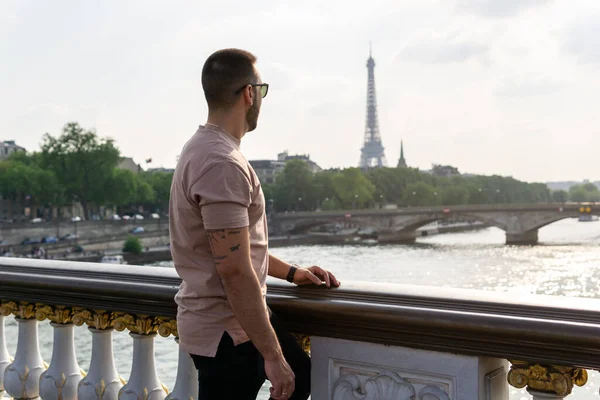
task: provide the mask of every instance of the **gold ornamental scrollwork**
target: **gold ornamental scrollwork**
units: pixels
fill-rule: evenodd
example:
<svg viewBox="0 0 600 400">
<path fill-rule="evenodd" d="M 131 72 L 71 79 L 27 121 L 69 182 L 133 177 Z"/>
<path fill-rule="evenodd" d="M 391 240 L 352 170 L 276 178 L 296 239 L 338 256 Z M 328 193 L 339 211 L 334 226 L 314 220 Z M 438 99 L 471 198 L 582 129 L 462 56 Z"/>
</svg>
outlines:
<svg viewBox="0 0 600 400">
<path fill-rule="evenodd" d="M 136 315 L 124 313 L 114 313 L 114 328 L 118 331 L 122 331 L 126 329 L 133 333 L 144 335 L 154 334 L 158 331 L 160 323 L 159 318 L 146 315 Z"/>
<path fill-rule="evenodd" d="M 292 333 L 292 335 L 300 346 L 305 352 L 306 353 L 310 355 L 310 336 L 304 334 Z"/>
<path fill-rule="evenodd" d="M 13 314 L 17 312 L 18 310 L 18 306 L 16 302 L 12 301 L 2 301 L 0 304 L 0 315 L 5 316 L 5 317 Z"/>
<path fill-rule="evenodd" d="M 15 316 L 22 319 L 31 319 L 35 318 L 36 306 L 35 304 L 26 302 L 3 301 L 0 305 L 0 313 L 4 316 L 14 315 Z"/>
<path fill-rule="evenodd" d="M 574 385 L 581 386 L 586 384 L 588 377 L 587 371 L 581 368 L 549 365 L 542 365 L 535 363 L 531 363 L 520 361 L 511 361 L 511 367 L 508 376 L 508 383 L 517 388 L 527 387 L 531 389 L 544 392 L 555 393 L 561 396 L 566 396 L 571 394 Z"/>
<path fill-rule="evenodd" d="M 172 319 L 158 318 L 158 324 L 159 322 L 158 330 L 158 334 L 163 337 L 168 337 L 171 335 L 178 337 L 177 324 L 176 320 Z"/>
<path fill-rule="evenodd" d="M 90 327 L 95 329 L 102 330 L 108 329 L 113 327 L 114 319 L 114 313 L 103 310 L 96 310 L 78 309 L 74 311 L 73 319 L 73 323 L 78 326 L 86 324 Z"/>
<path fill-rule="evenodd" d="M 37 304 L 35 312 L 35 316 L 38 321 L 43 321 L 47 319 L 55 323 L 62 324 L 67 324 L 72 323 L 73 310 L 71 308 L 62 306 L 50 306 L 41 304 Z"/>
</svg>

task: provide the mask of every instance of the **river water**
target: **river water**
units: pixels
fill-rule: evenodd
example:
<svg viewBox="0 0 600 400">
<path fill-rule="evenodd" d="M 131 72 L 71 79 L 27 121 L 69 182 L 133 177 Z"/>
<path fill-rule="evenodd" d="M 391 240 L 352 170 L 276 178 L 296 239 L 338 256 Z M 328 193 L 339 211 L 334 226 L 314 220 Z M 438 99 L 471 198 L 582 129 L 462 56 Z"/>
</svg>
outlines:
<svg viewBox="0 0 600 400">
<path fill-rule="evenodd" d="M 581 223 L 575 220 L 564 220 L 541 229 L 539 233 L 540 244 L 536 246 L 504 246 L 504 232 L 493 227 L 472 232 L 438 235 L 420 238 L 415 245 L 391 245 L 297 246 L 271 249 L 274 255 L 287 261 L 305 265 L 317 264 L 334 272 L 340 280 L 356 280 L 465 288 L 488 290 L 581 297 L 600 297 L 600 222 Z M 177 347 L 172 339 L 156 338 L 156 359 L 159 375 L 170 390 L 174 387 L 177 363 Z M 126 333 L 115 333 L 114 348 L 117 367 L 122 376 L 127 380 L 131 366 L 132 340 Z M 76 331 L 76 349 L 80 366 L 87 370 L 91 353 L 91 335 L 80 326 Z M 588 382 L 583 388 L 575 388 L 569 399 L 580 400 L 599 398 L 600 377 L 593 371 Z M 46 361 L 50 361 L 52 350 L 52 332 L 48 322 L 40 323 L 40 344 L 42 355 Z M 14 355 L 17 333 L 14 320 L 7 320 L 6 332 L 9 350 Z M 511 388 L 510 400 L 532 399 L 525 391 Z M 266 384 L 259 399 L 265 400 L 269 397 Z"/>
</svg>

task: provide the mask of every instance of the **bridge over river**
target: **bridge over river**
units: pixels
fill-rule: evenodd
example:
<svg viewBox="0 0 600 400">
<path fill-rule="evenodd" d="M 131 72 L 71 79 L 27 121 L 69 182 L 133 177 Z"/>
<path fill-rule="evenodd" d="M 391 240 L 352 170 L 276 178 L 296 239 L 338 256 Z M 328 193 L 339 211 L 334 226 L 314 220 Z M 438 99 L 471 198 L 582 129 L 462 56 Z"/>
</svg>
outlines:
<svg viewBox="0 0 600 400">
<path fill-rule="evenodd" d="M 536 244 L 538 240 L 538 229 L 554 222 L 568 218 L 577 218 L 583 215 L 600 215 L 600 203 L 538 203 L 536 204 L 505 204 L 413 207 L 394 209 L 376 209 L 343 211 L 280 213 L 275 213 L 270 216 L 269 229 L 276 234 L 288 234 L 306 232 L 314 228 L 328 224 L 342 224 L 375 229 L 380 243 L 410 243 L 416 240 L 416 229 L 433 222 L 441 220 L 464 221 L 479 221 L 506 231 L 506 244 Z"/>
</svg>

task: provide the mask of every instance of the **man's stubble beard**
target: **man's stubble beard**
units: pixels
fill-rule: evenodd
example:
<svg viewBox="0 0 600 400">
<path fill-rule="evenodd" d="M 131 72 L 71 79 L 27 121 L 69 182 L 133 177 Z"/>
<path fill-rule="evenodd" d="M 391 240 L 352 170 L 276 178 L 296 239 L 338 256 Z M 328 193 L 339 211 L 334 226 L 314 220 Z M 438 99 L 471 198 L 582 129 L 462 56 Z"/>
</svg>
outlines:
<svg viewBox="0 0 600 400">
<path fill-rule="evenodd" d="M 260 110 L 257 103 L 254 103 L 248 110 L 246 115 L 246 119 L 248 126 L 248 132 L 250 132 L 256 129 Z"/>
</svg>

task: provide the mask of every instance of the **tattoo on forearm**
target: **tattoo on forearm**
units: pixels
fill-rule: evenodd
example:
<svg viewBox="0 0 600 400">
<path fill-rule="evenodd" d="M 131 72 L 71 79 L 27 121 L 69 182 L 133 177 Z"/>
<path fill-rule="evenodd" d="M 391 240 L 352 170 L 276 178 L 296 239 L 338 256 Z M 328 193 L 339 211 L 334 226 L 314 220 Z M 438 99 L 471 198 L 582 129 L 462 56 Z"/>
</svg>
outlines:
<svg viewBox="0 0 600 400">
<path fill-rule="evenodd" d="M 230 251 L 232 252 L 235 252 L 239 250 L 240 246 L 240 244 L 235 245 L 237 246 L 230 247 Z"/>
</svg>

